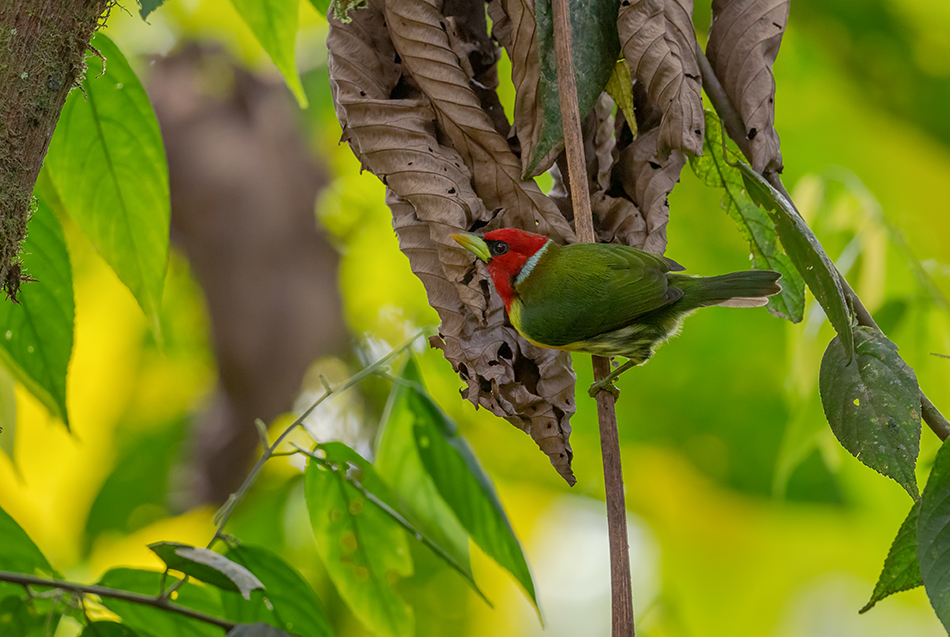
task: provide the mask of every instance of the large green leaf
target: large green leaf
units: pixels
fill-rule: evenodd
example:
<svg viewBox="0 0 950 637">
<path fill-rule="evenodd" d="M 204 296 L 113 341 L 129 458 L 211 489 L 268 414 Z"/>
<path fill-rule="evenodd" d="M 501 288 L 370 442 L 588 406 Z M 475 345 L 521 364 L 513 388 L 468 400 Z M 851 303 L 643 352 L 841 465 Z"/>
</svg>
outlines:
<svg viewBox="0 0 950 637">
<path fill-rule="evenodd" d="M 122 622 L 143 636 L 158 637 L 221 637 L 222 630 L 217 626 L 154 607 L 127 601 L 103 597 L 102 604 L 121 618 Z M 122 568 L 107 571 L 97 584 L 101 586 L 155 596 L 159 593 L 162 573 Z M 171 602 L 207 614 L 220 617 L 222 613 L 220 599 L 212 588 L 187 583 L 176 591 Z M 165 587 L 171 587 L 178 580 L 166 576 Z"/>
<path fill-rule="evenodd" d="M 294 55 L 294 47 L 298 24 L 299 0 L 231 0 L 234 7 L 251 30 L 258 41 L 271 58 L 282 74 L 301 107 L 307 107 L 307 100 L 296 67 Z"/>
<path fill-rule="evenodd" d="M 30 602 L 17 597 L 8 597 L 0 601 L 0 635 L 14 637 L 44 637 L 55 632 L 61 615 L 56 613 L 49 617 L 51 632 L 47 633 L 47 615 L 39 613 Z"/>
<path fill-rule="evenodd" d="M 0 570 L 27 574 L 41 577 L 52 578 L 58 577 L 56 572 L 39 549 L 20 526 L 4 510 L 0 509 L 0 565 Z"/>
<path fill-rule="evenodd" d="M 293 637 L 289 634 L 266 623 L 254 623 L 252 624 L 239 624 L 227 633 L 227 637 Z"/>
<path fill-rule="evenodd" d="M 252 599 L 253 606 L 243 603 L 233 595 L 221 596 L 228 619 L 249 623 L 263 622 L 303 637 L 328 637 L 333 634 L 324 609 L 309 583 L 293 568 L 274 553 L 262 547 L 242 545 L 230 549 L 226 554 L 228 558 L 245 567 L 257 576 L 265 586 L 264 594 Z M 264 596 L 270 602 L 270 608 L 264 602 Z"/>
<path fill-rule="evenodd" d="M 49 175 L 66 209 L 121 280 L 132 292 L 157 333 L 168 251 L 170 214 L 168 172 L 159 127 L 146 93 L 123 55 L 107 37 L 100 33 L 93 38 L 92 44 L 107 60 L 106 68 L 99 56 L 90 56 L 81 91 L 71 92 L 62 111 L 46 160 Z"/>
<path fill-rule="evenodd" d="M 700 157 L 690 157 L 689 161 L 694 172 L 706 185 L 723 189 L 722 206 L 737 225 L 744 238 L 748 241 L 756 268 L 776 271 L 782 275 L 782 292 L 769 298 L 768 308 L 773 315 L 798 323 L 802 320 L 804 307 L 804 281 L 779 243 L 775 224 L 767 212 L 750 197 L 746 191 L 742 175 L 735 164 L 739 159 L 737 154 L 727 149 L 724 156 L 721 130 L 718 119 L 714 113 L 706 111 L 706 137 L 704 143 L 704 155 Z"/>
<path fill-rule="evenodd" d="M 382 478 L 396 491 L 402 504 L 406 506 L 413 522 L 424 528 L 434 541 L 444 548 L 466 572 L 471 577 L 468 534 L 458 521 L 450 507 L 446 504 L 421 460 L 415 441 L 414 426 L 418 419 L 428 417 L 428 412 L 420 413 L 412 409 L 414 402 L 409 400 L 411 394 L 422 389 L 418 369 L 414 359 L 410 359 L 403 374 L 403 380 L 417 385 L 411 387 L 405 383 L 394 383 L 383 419 L 383 425 L 379 433 L 374 465 Z"/>
<path fill-rule="evenodd" d="M 868 611 L 879 601 L 893 594 L 923 585 L 917 555 L 917 529 L 920 507 L 920 502 L 915 502 L 900 528 L 886 557 L 882 571 L 869 601 L 859 612 L 863 613 Z"/>
<path fill-rule="evenodd" d="M 854 338 L 851 330 L 852 314 L 850 305 L 845 295 L 840 275 L 814 234 L 788 200 L 768 183 L 745 162 L 740 159 L 737 163 L 747 191 L 753 200 L 769 211 L 782 244 L 791 260 L 824 310 L 850 358 L 854 348 Z"/>
<path fill-rule="evenodd" d="M 74 303 L 71 268 L 64 235 L 58 219 L 47 204 L 40 199 L 28 225 L 28 235 L 23 245 L 23 260 L 25 272 L 36 280 L 25 284 L 18 295 L 19 305 L 7 299 L 0 300 L 0 358 L 16 379 L 44 404 L 51 414 L 61 419 L 68 426 L 66 402 L 66 375 L 73 344 Z"/>
<path fill-rule="evenodd" d="M 520 545 L 509 523 L 491 480 L 481 467 L 468 444 L 460 435 L 454 422 L 446 416 L 427 394 L 415 390 L 407 393 L 407 407 L 415 416 L 413 431 L 419 455 L 441 496 L 478 546 L 515 577 L 536 607 L 538 606 L 533 580 Z"/>
<path fill-rule="evenodd" d="M 914 372 L 899 356 L 897 346 L 876 329 L 864 327 L 854 329 L 855 353 L 853 359 L 837 336 L 832 340 L 822 359 L 819 376 L 819 390 L 825 414 L 836 437 L 843 446 L 864 464 L 893 479 L 903 486 L 914 499 L 918 498 L 915 470 L 920 438 L 920 392 Z"/>
<path fill-rule="evenodd" d="M 938 452 L 920 502 L 920 511 L 917 526 L 917 555 L 922 580 L 936 614 L 946 628 L 950 631 L 950 442 L 945 441 Z"/>
<path fill-rule="evenodd" d="M 339 593 L 360 620 L 373 631 L 388 637 L 407 637 L 413 634 L 414 619 L 411 609 L 392 588 L 396 581 L 412 574 L 413 566 L 405 533 L 392 516 L 374 503 L 345 476 L 350 471 L 368 491 L 388 503 L 387 489 L 368 462 L 341 443 L 326 443 L 318 447 L 326 456 L 326 463 L 310 460 L 305 475 L 305 494 L 318 551 L 330 577 Z"/>
<path fill-rule="evenodd" d="M 572 3 L 570 14 L 572 37 L 572 50 L 580 114 L 582 119 L 591 111 L 609 81 L 620 53 L 620 46 L 617 24 L 620 2 L 616 0 L 590 0 L 583 3 Z M 534 4 L 537 28 L 536 33 L 540 64 L 540 77 L 538 91 L 538 117 L 541 121 L 533 154 L 526 164 L 525 178 L 535 175 L 540 162 L 550 155 L 552 151 L 564 144 L 560 107 L 551 0 L 537 0 Z"/>
<path fill-rule="evenodd" d="M 98 621 L 89 623 L 80 635 L 80 637 L 138 637 L 138 635 L 129 627 L 119 623 L 108 621 Z"/>
</svg>

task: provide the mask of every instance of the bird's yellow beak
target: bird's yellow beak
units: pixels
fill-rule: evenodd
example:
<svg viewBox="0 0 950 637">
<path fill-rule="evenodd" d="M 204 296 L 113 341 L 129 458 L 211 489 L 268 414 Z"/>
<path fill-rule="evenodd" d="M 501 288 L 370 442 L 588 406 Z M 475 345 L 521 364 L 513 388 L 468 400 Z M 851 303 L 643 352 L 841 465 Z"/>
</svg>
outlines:
<svg viewBox="0 0 950 637">
<path fill-rule="evenodd" d="M 463 247 L 471 252 L 484 262 L 487 262 L 492 258 L 487 244 L 480 236 L 472 233 L 457 233 L 450 236 Z"/>
</svg>

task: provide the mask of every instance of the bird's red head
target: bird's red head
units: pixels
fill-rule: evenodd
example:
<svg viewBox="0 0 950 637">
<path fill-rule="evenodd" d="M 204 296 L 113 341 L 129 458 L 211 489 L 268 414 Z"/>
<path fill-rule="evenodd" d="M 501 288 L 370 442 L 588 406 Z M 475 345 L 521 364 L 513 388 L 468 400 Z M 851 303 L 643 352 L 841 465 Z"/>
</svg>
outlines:
<svg viewBox="0 0 950 637">
<path fill-rule="evenodd" d="M 549 241 L 548 237 L 513 228 L 503 228 L 486 232 L 482 238 L 487 249 L 487 254 L 476 252 L 479 257 L 486 261 L 488 271 L 491 276 L 496 289 L 509 311 L 514 297 L 513 283 L 528 260 Z"/>
</svg>

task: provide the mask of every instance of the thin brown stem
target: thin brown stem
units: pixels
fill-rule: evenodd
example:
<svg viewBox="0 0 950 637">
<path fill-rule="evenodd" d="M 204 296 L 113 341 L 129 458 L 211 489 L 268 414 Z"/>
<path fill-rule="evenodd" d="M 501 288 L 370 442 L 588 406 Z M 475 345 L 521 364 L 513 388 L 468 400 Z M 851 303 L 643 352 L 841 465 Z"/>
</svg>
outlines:
<svg viewBox="0 0 950 637">
<path fill-rule="evenodd" d="M 601 389 L 596 396 L 604 468 L 612 583 L 612 637 L 633 637 L 635 633 L 621 458 L 615 410 L 615 395 Z M 570 11 L 567 0 L 554 0 L 552 4 L 559 96 L 568 167 L 568 173 L 576 230 L 579 241 L 591 243 L 595 241 L 585 159 L 571 42 Z M 593 356 L 594 380 L 602 380 L 609 372 L 609 359 Z"/>
<path fill-rule="evenodd" d="M 196 611 L 189 608 L 173 604 L 160 596 L 152 596 L 94 585 L 83 585 L 64 581 L 41 578 L 25 574 L 0 571 L 0 580 L 24 586 L 41 586 L 54 588 L 77 593 L 93 595 L 103 598 L 111 598 L 153 607 L 165 611 L 177 614 L 220 627 L 226 631 L 233 629 L 236 624 L 232 622 Z"/>
<path fill-rule="evenodd" d="M 748 161 L 752 161 L 751 155 L 743 121 L 726 94 L 708 60 L 697 43 L 696 54 L 701 71 L 704 89 L 718 115 L 722 120 L 728 133 Z M 950 435 L 950 424 L 921 389 L 920 394 L 922 419 L 941 440 L 946 440 Z M 843 275 L 839 274 L 840 280 L 854 310 L 858 324 L 880 330 L 870 313 Z M 794 202 L 784 186 L 779 174 L 774 171 L 762 175 L 770 185 L 783 195 L 797 212 Z"/>
</svg>

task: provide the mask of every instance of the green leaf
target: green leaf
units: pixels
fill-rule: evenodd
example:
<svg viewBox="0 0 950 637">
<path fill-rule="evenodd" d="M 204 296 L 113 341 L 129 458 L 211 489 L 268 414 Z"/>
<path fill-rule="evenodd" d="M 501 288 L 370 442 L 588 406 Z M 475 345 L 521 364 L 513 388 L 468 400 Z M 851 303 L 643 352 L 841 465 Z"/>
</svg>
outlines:
<svg viewBox="0 0 950 637">
<path fill-rule="evenodd" d="M 318 13 L 323 16 L 327 16 L 328 14 L 330 5 L 332 0 L 310 0 L 311 5 L 315 8 Z"/>
<path fill-rule="evenodd" d="M 251 591 L 264 588 L 264 584 L 246 568 L 207 548 L 200 548 L 174 542 L 157 542 L 147 546 L 160 557 L 168 567 L 224 590 L 239 592 L 245 600 L 250 600 Z"/>
<path fill-rule="evenodd" d="M 22 637 L 44 637 L 46 633 L 47 615 L 37 613 L 31 606 L 29 602 L 17 597 L 8 597 L 0 601 L 0 635 Z M 61 614 L 55 614 L 55 620 L 51 625 L 52 630 L 49 634 L 55 632 Z"/>
<path fill-rule="evenodd" d="M 822 359 L 819 376 L 819 391 L 824 412 L 836 437 L 843 446 L 864 464 L 901 484 L 914 499 L 918 498 L 915 469 L 920 437 L 920 392 L 914 372 L 899 356 L 897 346 L 876 329 L 859 327 L 854 330 L 856 347 L 853 360 L 837 336 L 831 342 Z"/>
<path fill-rule="evenodd" d="M 877 602 L 893 594 L 923 585 L 917 555 L 917 529 L 920 507 L 920 502 L 915 502 L 900 528 L 892 544 L 884 563 L 883 569 L 869 601 L 858 613 L 864 613 L 871 609 Z"/>
<path fill-rule="evenodd" d="M 630 68 L 624 58 L 615 62 L 614 69 L 604 89 L 622 112 L 634 138 L 637 136 L 637 125 L 635 117 L 635 108 L 632 90 L 633 81 Z"/>
<path fill-rule="evenodd" d="M 722 206 L 737 225 L 743 237 L 748 241 L 756 269 L 772 270 L 781 274 L 782 292 L 769 298 L 768 309 L 774 315 L 796 323 L 802 321 L 804 306 L 804 281 L 779 242 L 775 224 L 769 214 L 748 195 L 741 172 L 734 166 L 739 159 L 738 154 L 727 149 L 724 156 L 721 127 L 715 113 L 706 111 L 706 137 L 704 143 L 704 154 L 700 157 L 690 157 L 689 162 L 694 172 L 706 185 L 723 189 Z"/>
<path fill-rule="evenodd" d="M 103 531 L 112 530 L 124 534 L 131 533 L 167 515 L 166 505 L 168 491 L 169 473 L 176 464 L 179 449 L 186 435 L 186 418 L 182 416 L 169 423 L 143 431 L 137 430 L 131 435 L 128 428 L 119 430 L 117 457 L 111 473 L 102 485 L 90 509 L 86 520 L 85 537 L 91 544 Z"/>
<path fill-rule="evenodd" d="M 140 15 L 143 20 L 147 19 L 148 15 L 154 11 L 163 4 L 166 0 L 138 0 L 140 7 Z"/>
<path fill-rule="evenodd" d="M 158 637 L 221 637 L 222 630 L 217 626 L 150 606 L 127 601 L 103 597 L 101 603 L 121 618 L 122 622 L 143 636 Z M 104 587 L 150 595 L 159 595 L 162 573 L 123 568 L 117 568 L 106 572 L 97 584 Z M 222 615 L 221 605 L 215 589 L 187 583 L 177 590 L 170 603 L 191 608 L 200 612 L 218 617 Z M 168 589 L 177 582 L 177 578 L 166 576 L 165 585 Z"/>
<path fill-rule="evenodd" d="M 414 633 L 412 609 L 396 594 L 393 586 L 399 579 L 411 575 L 413 568 L 409 548 L 403 531 L 390 515 L 368 500 L 366 496 L 346 479 L 346 472 L 352 472 L 367 489 L 387 501 L 386 488 L 369 463 L 342 443 L 326 443 L 318 447 L 326 455 L 326 462 L 309 461 L 305 476 L 305 494 L 318 552 L 336 589 L 358 618 L 371 630 L 386 636 L 407 637 Z"/>
<path fill-rule="evenodd" d="M 234 7 L 267 53 L 284 76 L 287 83 L 302 109 L 307 107 L 308 103 L 296 67 L 294 55 L 294 47 L 298 24 L 299 0 L 231 0 Z"/>
<path fill-rule="evenodd" d="M 36 280 L 23 285 L 18 296 L 19 305 L 7 299 L 0 300 L 0 358 L 16 379 L 44 404 L 51 414 L 59 418 L 68 426 L 66 402 L 66 375 L 73 344 L 74 305 L 71 268 L 63 232 L 58 219 L 48 206 L 40 199 L 28 224 L 28 235 L 23 245 L 23 262 L 25 272 Z"/>
<path fill-rule="evenodd" d="M 583 10 L 572 10 L 570 14 L 572 33 L 572 50 L 581 120 L 591 111 L 611 76 L 620 53 L 620 45 L 617 24 L 619 5 L 618 0 L 590 0 L 584 3 Z M 536 175 L 538 166 L 550 153 L 563 144 L 563 128 L 561 119 L 551 0 L 537 0 L 534 5 L 537 28 L 536 32 L 540 63 L 540 77 L 538 91 L 538 107 L 541 111 L 537 143 L 525 171 L 525 178 Z"/>
<path fill-rule="evenodd" d="M 413 430 L 418 451 L 424 465 L 444 500 L 478 546 L 515 577 L 539 611 L 533 580 L 520 545 L 511 527 L 491 480 L 481 467 L 468 444 L 459 434 L 456 426 L 427 395 L 417 391 L 407 393 L 408 409 L 416 415 Z"/>
<path fill-rule="evenodd" d="M 410 394 L 421 389 L 419 372 L 415 360 L 410 357 L 402 376 L 405 381 L 418 384 L 410 387 L 403 383 L 394 383 L 388 402 L 379 434 L 374 465 L 378 473 L 395 490 L 413 523 L 422 529 L 458 563 L 468 577 L 472 578 L 469 558 L 469 537 L 450 507 L 446 504 L 421 460 L 415 441 L 414 426 L 419 417 L 427 417 L 427 411 L 421 414 L 411 408 Z"/>
<path fill-rule="evenodd" d="M 309 583 L 294 569 L 273 552 L 261 547 L 242 545 L 230 549 L 226 554 L 228 558 L 250 570 L 263 582 L 266 588 L 264 594 L 247 614 L 243 614 L 247 604 L 234 604 L 235 596 L 223 596 L 223 602 L 228 618 L 235 618 L 239 612 L 241 622 L 265 622 L 277 628 L 291 632 L 302 637 L 330 637 L 333 633 L 324 609 Z M 272 610 L 263 603 L 263 596 L 269 601 Z"/>
<path fill-rule="evenodd" d="M 119 623 L 108 621 L 98 621 L 89 623 L 80 635 L 80 637 L 138 637 L 137 633 L 127 626 Z"/>
<path fill-rule="evenodd" d="M 159 127 L 147 95 L 122 53 L 105 35 L 98 33 L 91 43 L 108 61 L 104 73 L 102 59 L 90 55 L 81 91 L 71 92 L 62 111 L 46 160 L 49 175 L 66 209 L 121 280 L 131 291 L 158 334 L 158 316 L 164 284 L 168 251 L 170 214 L 168 172 Z"/>
<path fill-rule="evenodd" d="M 58 578 L 58 574 L 51 566 L 43 554 L 26 533 L 4 510 L 0 509 L 0 565 L 0 570 L 28 574 L 48 578 Z"/>
<path fill-rule="evenodd" d="M 950 631 L 950 444 L 945 440 L 936 456 L 928 481 L 921 498 L 919 517 L 917 525 L 917 556 L 920 568 L 920 575 L 931 603 L 938 617 L 945 627 Z"/>
<path fill-rule="evenodd" d="M 746 190 L 753 200 L 769 211 L 780 240 L 792 262 L 822 307 L 836 331 L 849 357 L 854 349 L 854 338 L 851 330 L 852 314 L 839 273 L 813 233 L 788 200 L 768 183 L 745 162 L 740 159 L 737 164 L 745 184 Z"/>
<path fill-rule="evenodd" d="M 16 417 L 17 412 L 13 378 L 7 369 L 0 365 L 0 448 L 10 459 L 11 464 L 15 464 Z"/>
<path fill-rule="evenodd" d="M 266 623 L 255 623 L 253 624 L 242 624 L 235 626 L 232 630 L 227 633 L 227 637 L 292 637 L 291 635 Z"/>
</svg>

